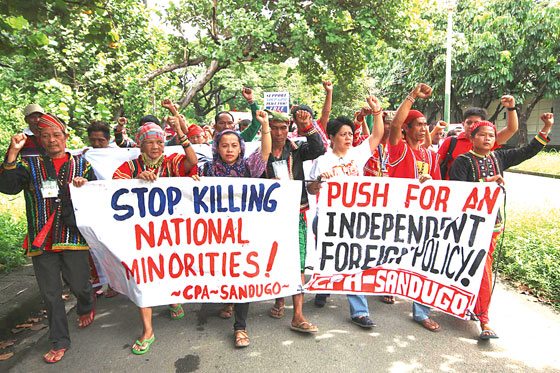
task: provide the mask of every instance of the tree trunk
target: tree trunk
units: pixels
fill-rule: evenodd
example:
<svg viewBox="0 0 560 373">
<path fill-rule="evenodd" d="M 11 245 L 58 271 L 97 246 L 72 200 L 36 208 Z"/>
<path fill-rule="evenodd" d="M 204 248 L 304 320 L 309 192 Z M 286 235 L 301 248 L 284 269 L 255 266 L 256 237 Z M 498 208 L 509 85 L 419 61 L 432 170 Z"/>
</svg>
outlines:
<svg viewBox="0 0 560 373">
<path fill-rule="evenodd" d="M 219 70 L 223 68 L 217 60 L 212 60 L 210 64 L 207 68 L 205 72 L 200 76 L 197 79 L 183 97 L 178 101 L 179 105 L 179 111 L 180 111 L 190 104 L 193 98 L 210 80 Z"/>
<path fill-rule="evenodd" d="M 527 105 L 523 104 L 522 105 L 518 105 L 519 127 L 518 131 L 519 135 L 518 140 L 518 145 L 526 145 L 528 142 L 528 138 L 527 121 L 535 107 L 542 99 L 544 96 L 545 87 L 543 86 L 534 97 Z"/>
<path fill-rule="evenodd" d="M 525 105 L 520 105 L 518 115 L 519 120 L 518 133 L 518 146 L 527 145 L 528 141 L 527 121 L 530 115 L 530 111 L 528 112 L 529 107 L 525 107 Z"/>
</svg>

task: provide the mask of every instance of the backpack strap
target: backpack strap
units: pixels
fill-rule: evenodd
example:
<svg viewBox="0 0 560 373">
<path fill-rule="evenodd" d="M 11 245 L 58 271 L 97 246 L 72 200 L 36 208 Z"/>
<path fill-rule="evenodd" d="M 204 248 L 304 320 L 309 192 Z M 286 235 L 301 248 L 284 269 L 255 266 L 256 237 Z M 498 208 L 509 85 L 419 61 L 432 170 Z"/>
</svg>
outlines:
<svg viewBox="0 0 560 373">
<path fill-rule="evenodd" d="M 442 179 L 446 179 L 448 171 L 449 171 L 448 167 L 449 163 L 453 160 L 452 154 L 456 146 L 457 142 L 457 138 L 458 137 L 455 136 L 451 137 L 451 138 L 448 150 L 444 159 L 440 166 L 441 175 Z"/>
</svg>

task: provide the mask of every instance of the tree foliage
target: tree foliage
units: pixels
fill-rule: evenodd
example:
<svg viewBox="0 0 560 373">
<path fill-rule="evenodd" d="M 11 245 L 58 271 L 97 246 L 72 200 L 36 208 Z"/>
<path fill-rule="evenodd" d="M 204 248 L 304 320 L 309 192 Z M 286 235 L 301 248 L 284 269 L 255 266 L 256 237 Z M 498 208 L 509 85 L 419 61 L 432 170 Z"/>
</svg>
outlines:
<svg viewBox="0 0 560 373">
<path fill-rule="evenodd" d="M 248 2 L 237 0 L 210 1 L 175 0 L 159 16 L 172 33 L 149 22 L 154 12 L 139 0 L 10 0 L 0 4 L 0 94 L 4 104 L 0 109 L 0 147 L 5 146 L 10 134 L 24 127 L 21 110 L 27 103 L 36 102 L 66 120 L 78 136 L 83 136 L 85 126 L 93 119 L 111 121 L 124 114 L 134 122 L 145 114 L 164 114 L 158 103 L 161 98 L 168 97 L 180 103 L 184 113 L 194 120 L 203 121 L 223 107 L 245 109 L 246 104 L 238 93 L 242 85 L 254 87 L 257 97 L 265 90 L 289 90 L 294 101 L 304 101 L 319 111 L 323 98 L 320 80 L 329 79 L 335 84 L 333 113 L 350 115 L 369 92 L 380 96 L 387 107 L 396 107 L 408 91 L 421 80 L 434 86 L 434 98 L 418 105 L 432 120 L 442 111 L 444 81 L 446 12 L 437 0 L 364 1 L 319 0 L 315 1 L 273 0 Z M 557 96 L 559 92 L 560 4 L 552 1 L 460 0 L 455 11 L 452 106 L 454 119 L 459 121 L 464 105 L 486 106 L 503 93 L 514 93 L 520 106 L 522 125 L 540 99 Z"/>
<path fill-rule="evenodd" d="M 560 6 L 559 2 L 525 0 L 512 2 L 504 0 L 461 0 L 454 12 L 454 35 L 452 73 L 452 119 L 459 122 L 462 118 L 462 109 L 466 106 L 478 106 L 486 108 L 503 94 L 515 95 L 520 111 L 520 143 L 527 142 L 526 122 L 536 104 L 542 99 L 557 97 L 560 93 Z M 434 87 L 434 98 L 424 107 L 432 118 L 438 112 L 442 113 L 444 92 L 446 10 L 429 3 L 418 3 L 415 12 L 409 12 L 409 33 L 398 48 L 382 44 L 382 57 L 369 63 L 370 73 L 379 78 L 383 91 L 388 94 L 390 100 L 398 104 L 404 93 L 418 81 L 425 81 Z M 491 115 L 494 120 L 503 108 L 499 107 Z"/>
</svg>

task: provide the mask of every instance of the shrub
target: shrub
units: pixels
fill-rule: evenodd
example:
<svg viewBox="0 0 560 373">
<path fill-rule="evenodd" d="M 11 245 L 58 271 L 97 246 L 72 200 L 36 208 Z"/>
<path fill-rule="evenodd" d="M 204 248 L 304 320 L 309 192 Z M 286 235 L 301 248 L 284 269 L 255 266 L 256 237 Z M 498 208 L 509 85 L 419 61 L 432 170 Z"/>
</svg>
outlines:
<svg viewBox="0 0 560 373">
<path fill-rule="evenodd" d="M 13 216 L 7 211 L 0 211 L 0 272 L 7 272 L 26 263 L 27 259 L 24 255 L 21 245 L 25 236 L 27 230 L 25 216 Z"/>
</svg>

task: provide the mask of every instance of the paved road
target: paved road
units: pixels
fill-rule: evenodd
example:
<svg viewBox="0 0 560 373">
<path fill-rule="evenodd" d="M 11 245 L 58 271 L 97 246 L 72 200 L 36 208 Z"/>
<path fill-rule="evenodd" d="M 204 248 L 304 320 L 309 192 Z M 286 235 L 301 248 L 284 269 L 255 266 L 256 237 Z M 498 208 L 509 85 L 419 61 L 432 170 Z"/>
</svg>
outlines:
<svg viewBox="0 0 560 373">
<path fill-rule="evenodd" d="M 219 319 L 216 315 L 219 305 L 203 304 L 186 305 L 187 318 L 179 321 L 171 321 L 164 306 L 156 308 L 154 322 L 157 339 L 149 353 L 141 357 L 130 354 L 130 346 L 139 331 L 139 320 L 135 306 L 123 296 L 111 299 L 101 298 L 98 303 L 99 314 L 92 326 L 84 330 L 78 330 L 74 321 L 71 326 L 73 345 L 62 362 L 50 367 L 42 362 L 41 356 L 49 347 L 46 338 L 41 339 L 11 371 L 16 372 L 118 372 L 126 371 L 191 372 L 261 372 L 268 371 L 291 372 L 295 371 L 358 372 L 560 372 L 560 357 L 558 353 L 560 330 L 560 316 L 545 306 L 536 303 L 529 297 L 518 294 L 499 285 L 495 291 L 491 315 L 500 338 L 491 342 L 477 341 L 478 327 L 474 322 L 462 321 L 440 313 L 434 315 L 444 329 L 438 333 L 427 332 L 410 319 L 411 303 L 401 299 L 394 305 L 385 305 L 372 296 L 368 302 L 378 326 L 370 330 L 363 330 L 348 322 L 348 307 L 344 296 L 331 297 L 325 309 L 314 308 L 311 295 L 306 297 L 305 309 L 309 319 L 318 324 L 321 331 L 315 335 L 302 335 L 288 330 L 289 317 L 282 320 L 271 319 L 267 314 L 271 301 L 252 304 L 250 312 L 249 329 L 252 345 L 245 349 L 235 350 L 232 341 L 232 321 Z M 75 320 L 76 314 L 71 310 L 70 319 Z"/>
<path fill-rule="evenodd" d="M 560 198 L 558 198 L 560 187 L 560 179 L 547 178 L 510 172 L 504 174 L 507 197 L 507 203 L 506 208 L 511 209 L 528 209 L 551 208 L 560 209 Z"/>
<path fill-rule="evenodd" d="M 155 308 L 154 322 L 157 340 L 147 355 L 137 356 L 130 354 L 130 346 L 141 330 L 136 307 L 123 296 L 111 299 L 101 298 L 98 303 L 98 317 L 92 326 L 84 330 L 77 330 L 75 310 L 70 312 L 73 346 L 62 362 L 50 367 L 43 363 L 40 356 L 50 347 L 45 337 L 25 353 L 18 354 L 12 359 L 19 359 L 11 372 L 114 372 L 129 371 L 188 372 L 259 372 L 270 371 L 291 372 L 295 371 L 358 372 L 560 372 L 560 315 L 527 297 L 498 284 L 494 294 L 491 311 L 492 323 L 502 338 L 489 342 L 480 342 L 477 338 L 479 332 L 477 324 L 459 320 L 436 312 L 435 319 L 444 327 L 440 333 L 429 333 L 411 320 L 411 306 L 409 301 L 400 300 L 394 305 L 385 305 L 376 298 L 370 298 L 370 309 L 379 327 L 367 331 L 349 323 L 347 302 L 343 296 L 332 297 L 324 309 L 314 308 L 310 294 L 306 296 L 305 311 L 310 321 L 319 324 L 320 331 L 315 335 L 300 335 L 289 330 L 289 316 L 282 320 L 271 319 L 267 314 L 271 301 L 252 304 L 250 312 L 249 331 L 252 343 L 247 349 L 237 350 L 232 346 L 232 321 L 219 319 L 216 315 L 219 305 L 186 304 L 187 317 L 179 321 L 171 321 L 164 307 Z M 560 181 L 510 173 L 506 173 L 508 208 L 534 208 L 539 205 L 560 208 L 560 201 L 557 197 Z"/>
</svg>

